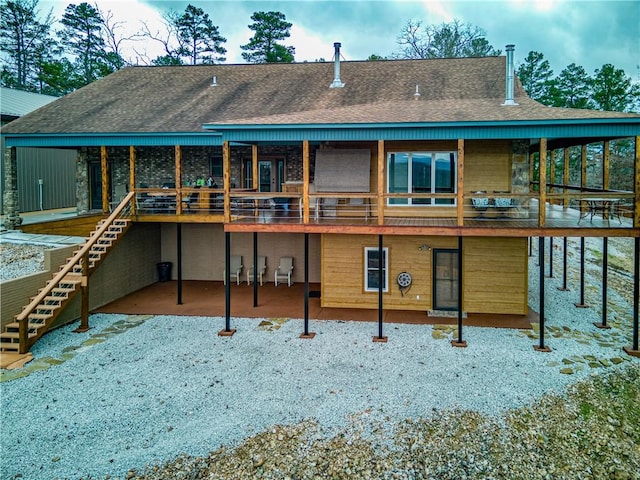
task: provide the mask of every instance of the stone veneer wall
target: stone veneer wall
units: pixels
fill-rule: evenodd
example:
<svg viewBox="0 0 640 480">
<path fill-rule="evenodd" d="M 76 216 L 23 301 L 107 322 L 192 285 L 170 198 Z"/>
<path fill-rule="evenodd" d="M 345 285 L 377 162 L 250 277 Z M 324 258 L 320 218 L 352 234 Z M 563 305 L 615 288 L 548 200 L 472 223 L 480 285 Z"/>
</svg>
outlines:
<svg viewBox="0 0 640 480">
<path fill-rule="evenodd" d="M 530 180 L 529 175 L 529 140 L 515 140 L 511 142 L 511 154 L 512 158 L 511 165 L 512 169 L 511 188 L 512 193 L 521 194 L 525 194 L 529 193 Z M 517 208 L 513 215 L 526 218 L 529 214 L 527 209 L 523 209 Z M 529 202 L 524 200 L 520 200 L 526 208 Z"/>
<path fill-rule="evenodd" d="M 88 213 L 89 209 L 89 184 L 88 161 L 88 155 L 87 148 L 82 148 L 78 151 L 76 163 L 76 201 L 78 214 L 81 215 Z"/>
</svg>

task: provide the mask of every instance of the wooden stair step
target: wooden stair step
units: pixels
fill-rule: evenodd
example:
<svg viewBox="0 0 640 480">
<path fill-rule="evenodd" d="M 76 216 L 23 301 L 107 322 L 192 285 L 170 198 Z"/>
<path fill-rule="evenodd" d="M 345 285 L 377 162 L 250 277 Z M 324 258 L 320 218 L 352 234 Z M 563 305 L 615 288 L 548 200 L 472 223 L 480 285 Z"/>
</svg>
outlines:
<svg viewBox="0 0 640 480">
<path fill-rule="evenodd" d="M 2 332 L 4 333 L 0 333 L 0 342 L 5 343 L 15 343 L 14 340 L 19 340 L 19 332 Z M 28 333 L 28 337 L 31 338 L 35 337 L 38 334 L 34 332 L 30 333 Z"/>
<path fill-rule="evenodd" d="M 50 314 L 46 314 L 32 313 L 27 317 L 30 319 L 38 319 L 47 320 L 47 319 L 52 317 L 52 315 Z"/>
</svg>

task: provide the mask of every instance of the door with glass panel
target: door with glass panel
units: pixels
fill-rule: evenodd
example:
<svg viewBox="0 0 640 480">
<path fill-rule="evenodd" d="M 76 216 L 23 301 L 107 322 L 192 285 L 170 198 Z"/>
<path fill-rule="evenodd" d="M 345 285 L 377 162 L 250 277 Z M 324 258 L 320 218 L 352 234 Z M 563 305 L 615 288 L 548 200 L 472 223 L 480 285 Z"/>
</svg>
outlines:
<svg viewBox="0 0 640 480">
<path fill-rule="evenodd" d="M 281 158 L 279 159 L 259 160 L 258 164 L 259 190 L 261 192 L 278 192 L 282 191 L 282 184 L 285 180 L 285 160 Z"/>
<path fill-rule="evenodd" d="M 458 249 L 433 249 L 433 310 L 457 310 L 458 304 Z"/>
</svg>

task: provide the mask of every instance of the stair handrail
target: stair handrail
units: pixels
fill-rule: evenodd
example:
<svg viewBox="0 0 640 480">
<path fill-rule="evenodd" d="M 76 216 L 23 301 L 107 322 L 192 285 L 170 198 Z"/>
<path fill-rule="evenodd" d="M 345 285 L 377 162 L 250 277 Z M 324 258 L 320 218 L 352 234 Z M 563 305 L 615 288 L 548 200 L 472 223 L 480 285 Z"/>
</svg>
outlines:
<svg viewBox="0 0 640 480">
<path fill-rule="evenodd" d="M 89 238 L 82 248 L 77 252 L 45 287 L 16 317 L 20 331 L 24 328 L 26 333 L 27 324 L 24 324 L 28 317 L 39 304 L 60 282 L 71 271 L 74 266 L 78 264 L 102 235 L 120 215 L 120 214 L 128 205 L 136 193 L 131 190 L 122 201 L 102 224 Z"/>
</svg>

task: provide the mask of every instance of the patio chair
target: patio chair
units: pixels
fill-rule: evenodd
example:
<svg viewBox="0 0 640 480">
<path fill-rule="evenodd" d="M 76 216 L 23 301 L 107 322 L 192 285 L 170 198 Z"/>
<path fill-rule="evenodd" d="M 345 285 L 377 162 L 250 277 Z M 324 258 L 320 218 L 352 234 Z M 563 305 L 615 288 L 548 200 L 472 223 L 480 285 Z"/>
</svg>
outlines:
<svg viewBox="0 0 640 480">
<path fill-rule="evenodd" d="M 230 279 L 235 279 L 238 286 L 241 280 L 241 272 L 243 267 L 242 262 L 242 256 L 238 255 L 232 255 L 230 258 Z M 226 286 L 226 268 L 223 272 L 223 281 Z"/>
<path fill-rule="evenodd" d="M 316 220 L 318 219 L 319 211 L 319 198 L 310 198 L 310 203 L 309 208 L 310 214 L 313 214 L 313 218 Z M 301 196 L 299 199 L 299 212 L 300 218 L 303 218 L 303 199 Z M 309 186 L 309 194 L 315 194 L 316 192 L 315 184 L 312 182 Z"/>
<path fill-rule="evenodd" d="M 266 256 L 259 256 L 258 259 L 258 269 L 257 267 L 258 280 L 261 287 L 263 284 L 263 277 L 266 270 Z M 254 281 L 254 265 L 249 269 L 248 269 L 246 274 L 247 284 L 250 285 L 252 281 Z"/>
<path fill-rule="evenodd" d="M 294 268 L 293 263 L 293 257 L 287 257 L 281 257 L 280 262 L 274 273 L 274 280 L 275 286 L 278 286 L 278 280 L 284 281 L 286 278 L 289 288 L 292 284 L 291 275 Z"/>
<path fill-rule="evenodd" d="M 490 206 L 490 199 L 486 195 L 486 191 L 476 191 L 472 193 L 477 196 L 472 197 L 471 200 L 473 208 L 478 212 L 478 216 L 475 218 L 483 218 L 483 214 Z"/>
</svg>

